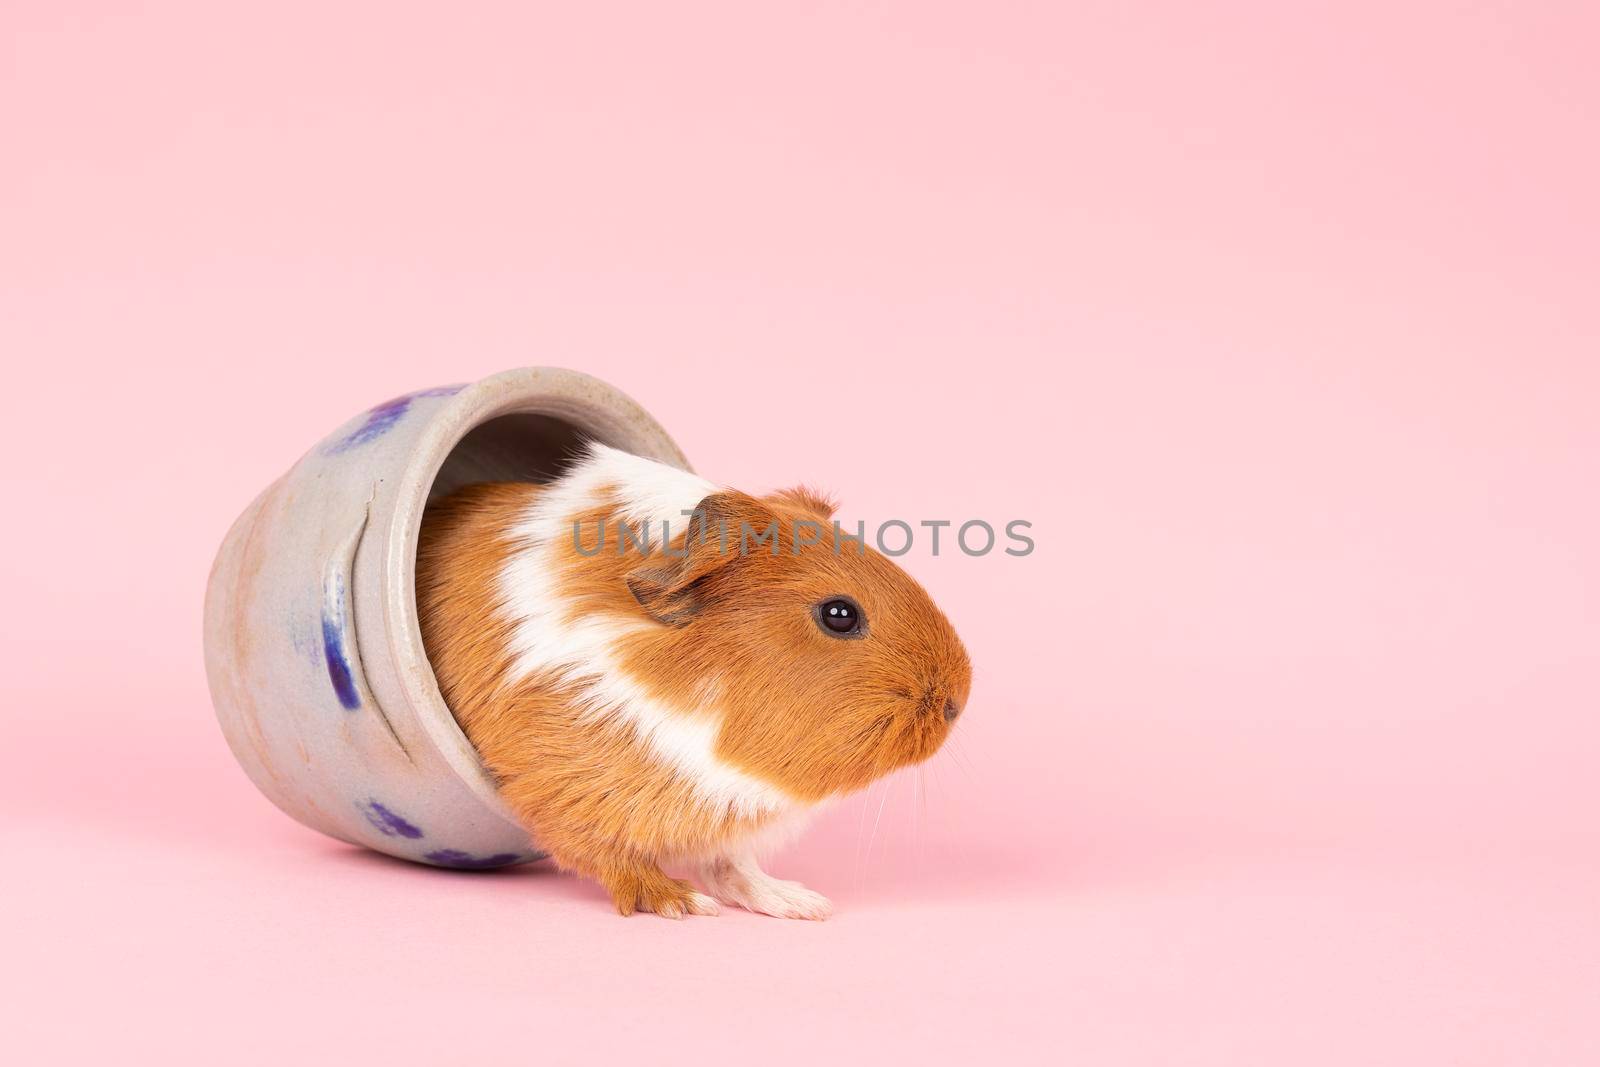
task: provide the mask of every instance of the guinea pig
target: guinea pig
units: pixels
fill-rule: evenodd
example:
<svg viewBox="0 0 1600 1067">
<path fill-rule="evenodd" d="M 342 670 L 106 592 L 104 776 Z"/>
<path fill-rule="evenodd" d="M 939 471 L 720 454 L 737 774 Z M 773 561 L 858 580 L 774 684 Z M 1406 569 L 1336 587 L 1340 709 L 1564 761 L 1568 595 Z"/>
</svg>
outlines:
<svg viewBox="0 0 1600 1067">
<path fill-rule="evenodd" d="M 669 466 L 594 444 L 551 484 L 493 483 L 468 485 L 430 506 L 423 521 L 416 571 L 421 633 L 444 699 L 494 777 L 509 808 L 560 867 L 600 881 L 624 916 L 640 909 L 671 918 L 718 912 L 717 901 L 774 916 L 822 919 L 832 910 L 824 895 L 764 873 L 757 854 L 794 832 L 819 805 L 935 753 L 969 697 L 972 668 L 954 629 L 922 588 L 895 563 L 838 528 L 831 503 L 806 488 L 756 498 Z M 663 863 L 691 869 L 707 893 L 662 872 Z"/>
</svg>

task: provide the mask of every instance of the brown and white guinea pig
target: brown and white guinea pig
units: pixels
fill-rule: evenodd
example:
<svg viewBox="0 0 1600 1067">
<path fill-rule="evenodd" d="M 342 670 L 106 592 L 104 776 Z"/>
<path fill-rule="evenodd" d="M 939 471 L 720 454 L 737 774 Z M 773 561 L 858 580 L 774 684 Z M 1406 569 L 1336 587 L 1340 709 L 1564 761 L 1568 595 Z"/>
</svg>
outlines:
<svg viewBox="0 0 1600 1067">
<path fill-rule="evenodd" d="M 825 896 L 762 871 L 756 852 L 794 831 L 817 805 L 935 753 L 969 695 L 970 665 L 958 635 L 921 587 L 893 562 L 834 527 L 831 504 L 805 489 L 759 498 L 718 487 L 692 474 L 603 446 L 594 446 L 549 485 L 502 483 L 468 485 L 429 508 L 416 563 L 422 637 L 446 701 L 526 829 L 561 867 L 599 880 L 625 915 L 639 908 L 669 917 L 717 912 L 716 900 L 776 916 L 824 919 L 832 908 Z M 663 873 L 662 863 L 688 865 L 711 896 Z M 637 535 L 648 529 L 653 551 L 643 550 Z M 674 532 L 670 546 L 661 545 L 663 522 Z"/>
</svg>

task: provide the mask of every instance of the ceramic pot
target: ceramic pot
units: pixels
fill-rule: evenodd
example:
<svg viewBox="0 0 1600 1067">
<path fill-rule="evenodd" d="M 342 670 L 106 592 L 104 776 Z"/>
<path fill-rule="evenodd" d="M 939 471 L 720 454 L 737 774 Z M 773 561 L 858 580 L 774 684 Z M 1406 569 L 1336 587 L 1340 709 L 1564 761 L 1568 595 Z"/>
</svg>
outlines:
<svg viewBox="0 0 1600 1067">
<path fill-rule="evenodd" d="M 417 615 L 414 572 L 421 518 L 429 502 L 466 483 L 488 480 L 548 481 L 585 438 L 687 469 L 687 461 L 666 432 L 645 410 L 613 387 L 584 374 L 555 367 L 504 372 L 470 385 L 426 389 L 379 404 L 336 429 L 258 496 L 230 529 L 213 566 L 206 595 L 204 629 L 207 676 L 219 721 L 234 756 L 261 792 L 293 818 L 334 838 L 421 863 L 460 868 L 495 867 L 539 858 L 541 853 L 504 807 L 491 778 L 441 697 L 424 650 Z"/>
</svg>

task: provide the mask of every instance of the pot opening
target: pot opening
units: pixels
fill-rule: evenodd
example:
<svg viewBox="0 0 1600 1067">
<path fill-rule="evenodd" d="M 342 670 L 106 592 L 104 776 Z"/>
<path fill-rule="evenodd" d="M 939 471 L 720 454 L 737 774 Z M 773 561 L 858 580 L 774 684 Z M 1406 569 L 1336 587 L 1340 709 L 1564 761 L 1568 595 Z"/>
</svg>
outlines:
<svg viewBox="0 0 1600 1067">
<path fill-rule="evenodd" d="M 590 436 L 571 423 L 547 414 L 515 413 L 493 418 L 474 428 L 460 440 L 445 459 L 428 492 L 429 504 L 468 484 L 497 481 L 546 483 L 557 477 L 576 457 Z"/>
<path fill-rule="evenodd" d="M 426 507 L 466 485 L 492 480 L 545 484 L 568 469 L 590 439 L 688 470 L 687 459 L 647 411 L 611 386 L 576 371 L 535 366 L 504 372 L 454 390 L 430 413 L 438 422 L 421 430 L 385 502 L 390 513 L 383 528 L 369 528 L 362 538 L 376 554 L 373 574 L 383 606 L 373 638 L 387 638 L 387 654 L 398 687 L 390 694 L 397 713 L 405 712 L 415 727 L 405 732 L 408 745 L 430 747 L 477 802 L 463 801 L 456 810 L 464 825 L 480 825 L 486 813 L 498 828 L 483 850 L 491 856 L 527 847 L 525 836 L 499 794 L 498 787 L 444 701 L 423 644 L 416 600 L 415 552 Z M 355 584 L 362 582 L 362 552 L 358 556 Z"/>
</svg>

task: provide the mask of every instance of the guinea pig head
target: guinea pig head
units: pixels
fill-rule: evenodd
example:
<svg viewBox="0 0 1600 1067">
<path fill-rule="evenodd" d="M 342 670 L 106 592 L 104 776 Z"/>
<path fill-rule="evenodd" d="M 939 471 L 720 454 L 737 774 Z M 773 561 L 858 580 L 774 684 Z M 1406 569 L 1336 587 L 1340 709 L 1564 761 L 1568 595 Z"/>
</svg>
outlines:
<svg viewBox="0 0 1600 1067">
<path fill-rule="evenodd" d="M 663 626 L 661 653 L 724 713 L 716 750 L 720 757 L 800 798 L 812 801 L 859 788 L 900 767 L 925 760 L 943 744 L 968 698 L 972 676 L 968 656 L 953 628 L 920 585 L 891 560 L 834 527 L 831 504 L 808 490 L 791 490 L 759 499 L 733 490 L 715 493 L 702 500 L 684 533 L 665 550 L 642 558 L 627 574 L 627 586 L 643 610 Z"/>
</svg>

